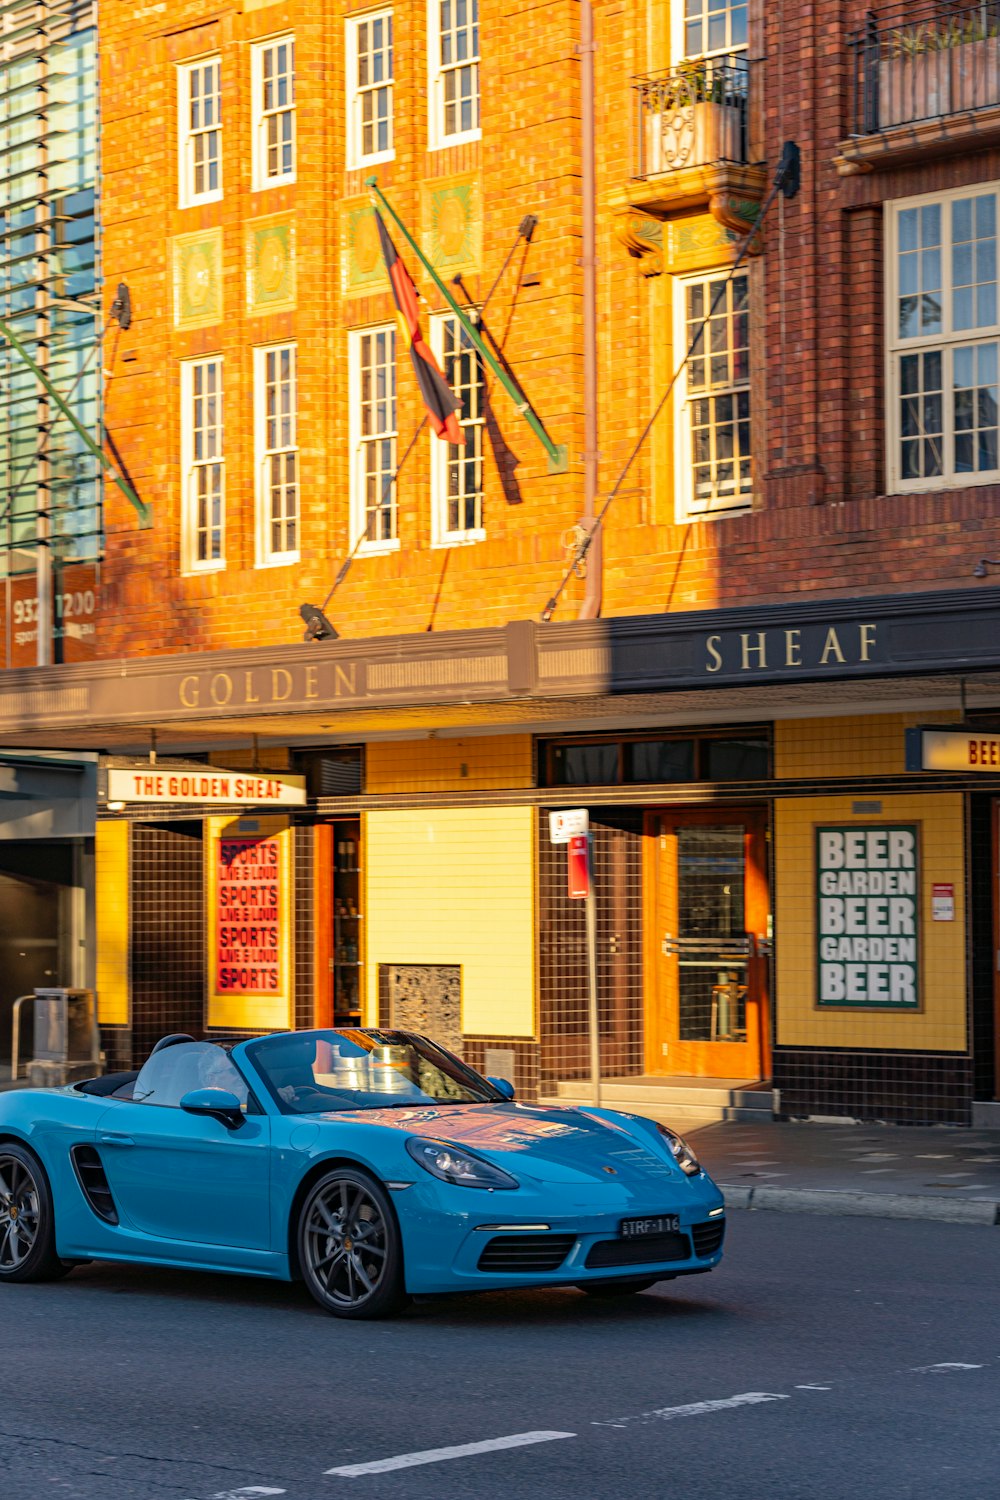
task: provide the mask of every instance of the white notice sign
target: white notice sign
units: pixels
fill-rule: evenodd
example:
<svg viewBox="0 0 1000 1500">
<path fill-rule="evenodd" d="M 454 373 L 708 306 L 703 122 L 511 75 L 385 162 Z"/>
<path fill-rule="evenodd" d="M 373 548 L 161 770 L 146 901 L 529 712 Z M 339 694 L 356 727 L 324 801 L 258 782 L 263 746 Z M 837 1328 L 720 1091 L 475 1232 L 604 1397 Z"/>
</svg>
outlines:
<svg viewBox="0 0 1000 1500">
<path fill-rule="evenodd" d="M 568 844 L 573 837 L 587 834 L 589 830 L 589 815 L 587 809 L 574 809 L 570 810 L 551 811 L 549 815 L 550 827 L 550 837 L 552 844 Z"/>
</svg>

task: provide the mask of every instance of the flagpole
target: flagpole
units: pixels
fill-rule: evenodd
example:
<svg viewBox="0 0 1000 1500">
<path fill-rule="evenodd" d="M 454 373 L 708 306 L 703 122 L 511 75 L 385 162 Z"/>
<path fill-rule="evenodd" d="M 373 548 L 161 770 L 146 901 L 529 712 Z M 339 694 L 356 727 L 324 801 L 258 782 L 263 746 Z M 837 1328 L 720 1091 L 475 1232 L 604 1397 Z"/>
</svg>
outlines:
<svg viewBox="0 0 1000 1500">
<path fill-rule="evenodd" d="M 524 394 L 509 377 L 503 367 L 487 347 L 475 326 L 435 270 L 405 225 L 379 188 L 375 176 L 366 178 L 366 185 L 388 214 L 455 315 L 477 353 L 498 380 L 541 443 L 549 458 L 549 473 L 566 472 L 568 465 L 568 455 L 565 445 L 558 445 L 553 442 L 539 417 Z"/>
</svg>

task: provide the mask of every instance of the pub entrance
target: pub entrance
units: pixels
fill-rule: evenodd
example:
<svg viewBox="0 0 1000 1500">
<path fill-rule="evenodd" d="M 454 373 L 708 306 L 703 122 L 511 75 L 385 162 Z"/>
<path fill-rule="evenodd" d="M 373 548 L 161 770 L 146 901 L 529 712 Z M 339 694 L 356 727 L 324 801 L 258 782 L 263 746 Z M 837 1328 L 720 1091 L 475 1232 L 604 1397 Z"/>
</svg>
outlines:
<svg viewBox="0 0 1000 1500">
<path fill-rule="evenodd" d="M 767 862 L 767 817 L 763 808 L 727 808 L 717 810 L 669 809 L 647 813 L 646 841 L 650 859 L 647 940 L 649 984 L 646 1023 L 646 1073 L 653 1076 L 680 1075 L 733 1080 L 765 1079 L 769 1074 L 769 973 L 770 925 Z"/>
<path fill-rule="evenodd" d="M 83 894 L 76 849 L 70 842 L 0 842 L 0 1066 L 5 1077 L 11 1061 L 12 1017 L 14 1000 L 38 987 L 70 986 L 80 982 L 79 965 L 74 963 L 76 951 L 81 951 Z"/>
</svg>

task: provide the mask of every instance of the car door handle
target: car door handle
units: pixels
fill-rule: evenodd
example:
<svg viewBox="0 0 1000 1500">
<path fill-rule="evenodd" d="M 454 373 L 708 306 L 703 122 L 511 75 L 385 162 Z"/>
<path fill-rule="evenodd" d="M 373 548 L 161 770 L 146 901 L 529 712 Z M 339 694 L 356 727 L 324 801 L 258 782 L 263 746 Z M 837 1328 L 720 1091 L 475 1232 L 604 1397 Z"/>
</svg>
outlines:
<svg viewBox="0 0 1000 1500">
<path fill-rule="evenodd" d="M 105 1145 L 119 1147 L 133 1147 L 135 1143 L 132 1137 L 123 1134 L 107 1132 L 109 1133 L 99 1133 L 98 1138 L 98 1142 Z"/>
</svg>

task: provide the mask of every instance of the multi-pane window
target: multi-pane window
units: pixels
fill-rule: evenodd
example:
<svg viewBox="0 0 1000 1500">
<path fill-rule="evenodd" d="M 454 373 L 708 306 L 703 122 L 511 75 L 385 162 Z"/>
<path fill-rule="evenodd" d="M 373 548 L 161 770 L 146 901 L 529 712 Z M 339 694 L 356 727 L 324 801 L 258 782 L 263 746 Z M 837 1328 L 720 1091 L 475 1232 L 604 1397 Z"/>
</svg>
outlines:
<svg viewBox="0 0 1000 1500">
<path fill-rule="evenodd" d="M 480 124 L 479 107 L 479 33 L 478 0 L 431 0 L 432 109 L 437 111 L 432 133 L 438 145 L 478 133 Z"/>
<path fill-rule="evenodd" d="M 687 58 L 695 58 L 713 54 L 717 55 L 746 49 L 748 0 L 684 0 L 681 43 L 682 55 Z"/>
<path fill-rule="evenodd" d="M 1000 189 L 976 188 L 887 205 L 888 281 L 889 485 L 902 489 L 932 488 L 944 482 L 995 482 L 1000 471 L 998 404 L 998 366 L 1000 359 L 997 250 Z"/>
<path fill-rule="evenodd" d="M 277 183 L 294 179 L 296 167 L 295 114 L 295 45 L 293 36 L 286 36 L 257 45 L 253 50 L 254 130 L 254 186 L 259 189 Z"/>
<path fill-rule="evenodd" d="M 393 148 L 393 16 L 390 10 L 347 21 L 348 148 L 348 165 L 355 167 L 392 156 Z"/>
<path fill-rule="evenodd" d="M 217 57 L 182 66 L 178 71 L 180 159 L 179 166 L 179 192 L 181 207 L 221 197 L 222 178 L 221 64 Z"/>
<path fill-rule="evenodd" d="M 749 278 L 745 272 L 730 277 L 722 272 L 680 284 L 681 306 L 678 322 L 679 342 L 684 353 L 691 348 L 680 398 L 682 422 L 680 489 L 688 515 L 747 508 L 752 497 L 749 318 Z"/>
<path fill-rule="evenodd" d="M 182 564 L 186 571 L 215 568 L 223 565 L 224 489 L 223 420 L 223 361 L 219 355 L 182 364 L 182 461 L 183 465 Z"/>
<path fill-rule="evenodd" d="M 435 351 L 449 385 L 462 404 L 458 416 L 464 440 L 461 446 L 433 439 L 433 494 L 435 539 L 442 542 L 475 539 L 482 535 L 483 447 L 484 421 L 484 383 L 481 363 L 458 319 L 451 314 L 436 319 L 433 328 Z"/>
<path fill-rule="evenodd" d="M 356 331 L 351 334 L 350 419 L 352 446 L 352 541 L 371 548 L 397 542 L 395 477 L 397 440 L 396 418 L 395 331 L 392 325 Z"/>
<path fill-rule="evenodd" d="M 255 393 L 256 415 L 258 560 L 263 563 L 292 561 L 299 551 L 299 490 L 297 432 L 297 348 L 294 344 L 255 350 Z"/>
</svg>

